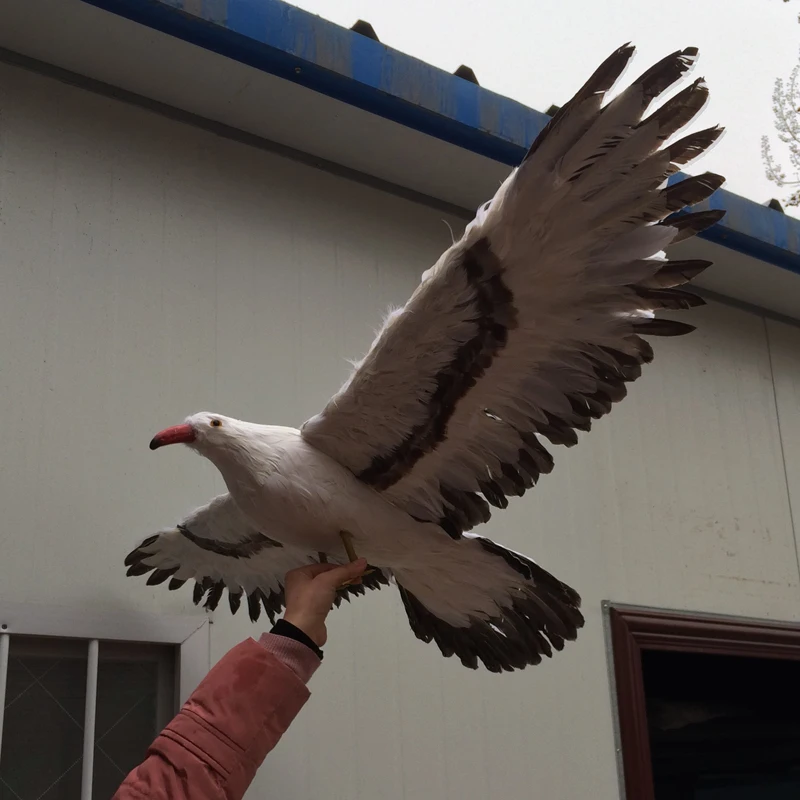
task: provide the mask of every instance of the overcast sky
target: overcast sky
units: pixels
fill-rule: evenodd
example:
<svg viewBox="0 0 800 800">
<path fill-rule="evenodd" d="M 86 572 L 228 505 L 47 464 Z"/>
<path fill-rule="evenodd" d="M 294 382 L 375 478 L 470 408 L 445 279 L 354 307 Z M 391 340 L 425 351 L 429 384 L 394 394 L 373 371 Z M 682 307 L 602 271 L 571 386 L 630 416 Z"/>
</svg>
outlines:
<svg viewBox="0 0 800 800">
<path fill-rule="evenodd" d="M 764 177 L 759 142 L 763 133 L 772 133 L 771 96 L 775 77 L 788 75 L 800 54 L 799 0 L 663 0 L 480 0 L 289 0 L 294 4 L 349 28 L 359 17 L 370 22 L 384 44 L 451 72 L 463 63 L 473 68 L 482 86 L 541 110 L 567 100 L 608 53 L 630 40 L 639 48 L 629 78 L 669 52 L 690 45 L 699 47 L 701 56 L 695 75 L 706 77 L 711 90 L 711 101 L 701 118 L 703 128 L 719 121 L 728 131 L 717 148 L 696 165 L 727 176 L 727 188 L 761 203 L 782 193 Z"/>
</svg>

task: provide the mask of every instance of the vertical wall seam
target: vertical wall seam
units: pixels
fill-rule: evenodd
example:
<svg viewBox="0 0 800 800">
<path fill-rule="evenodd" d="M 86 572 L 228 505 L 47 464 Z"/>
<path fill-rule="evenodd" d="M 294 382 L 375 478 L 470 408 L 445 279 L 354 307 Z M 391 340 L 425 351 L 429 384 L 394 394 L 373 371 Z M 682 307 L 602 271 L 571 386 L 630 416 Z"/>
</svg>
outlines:
<svg viewBox="0 0 800 800">
<path fill-rule="evenodd" d="M 769 360 L 770 375 L 772 383 L 773 397 L 779 437 L 779 442 L 789 514 L 793 538 L 797 569 L 798 581 L 800 581 L 800 548 L 798 544 L 798 531 L 796 525 L 784 443 L 784 435 L 781 421 L 780 406 L 778 400 L 773 354 L 773 346 L 770 336 L 768 318 L 762 317 Z"/>
</svg>

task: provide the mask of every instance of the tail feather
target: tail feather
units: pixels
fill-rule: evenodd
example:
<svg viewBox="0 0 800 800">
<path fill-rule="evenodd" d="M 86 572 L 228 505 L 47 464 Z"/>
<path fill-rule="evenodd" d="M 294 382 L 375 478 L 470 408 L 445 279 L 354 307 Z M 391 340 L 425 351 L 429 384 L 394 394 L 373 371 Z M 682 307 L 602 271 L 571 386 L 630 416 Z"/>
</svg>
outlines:
<svg viewBox="0 0 800 800">
<path fill-rule="evenodd" d="M 481 664 L 491 672 L 513 671 L 540 663 L 543 657 L 551 657 L 554 650 L 562 650 L 566 641 L 573 641 L 584 623 L 578 594 L 531 560 L 486 538 L 465 534 L 423 566 L 394 570 L 398 588 L 413 632 L 422 641 L 435 642 L 445 657 L 457 656 L 465 666 L 475 669 Z"/>
</svg>

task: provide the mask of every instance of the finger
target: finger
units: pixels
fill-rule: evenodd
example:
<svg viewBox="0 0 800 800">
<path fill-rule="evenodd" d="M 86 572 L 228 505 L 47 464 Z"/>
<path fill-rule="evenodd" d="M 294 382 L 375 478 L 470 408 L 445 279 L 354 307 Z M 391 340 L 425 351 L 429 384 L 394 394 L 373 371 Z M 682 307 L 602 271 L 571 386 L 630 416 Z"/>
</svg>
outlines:
<svg viewBox="0 0 800 800">
<path fill-rule="evenodd" d="M 367 570 L 367 563 L 366 559 L 361 558 L 345 565 L 332 565 L 332 568 L 324 573 L 319 575 L 316 580 L 332 588 L 338 587 L 342 582 L 359 577 Z"/>
<path fill-rule="evenodd" d="M 326 563 L 315 563 L 296 568 L 288 572 L 285 577 L 286 581 L 296 577 L 310 580 L 321 574 L 335 569 L 338 565 Z"/>
<path fill-rule="evenodd" d="M 306 574 L 313 577 L 329 572 L 337 568 L 338 565 L 329 563 L 317 563 L 304 568 Z"/>
<path fill-rule="evenodd" d="M 355 562 L 351 562 L 345 565 L 342 565 L 337 575 L 339 577 L 350 579 L 360 577 L 367 570 L 368 566 L 367 560 L 364 558 L 358 558 Z"/>
<path fill-rule="evenodd" d="M 346 582 L 350 584 L 361 584 L 364 573 L 368 570 L 368 564 L 366 560 L 362 558 L 354 562 L 352 562 L 347 565 L 348 569 L 346 575 Z"/>
</svg>

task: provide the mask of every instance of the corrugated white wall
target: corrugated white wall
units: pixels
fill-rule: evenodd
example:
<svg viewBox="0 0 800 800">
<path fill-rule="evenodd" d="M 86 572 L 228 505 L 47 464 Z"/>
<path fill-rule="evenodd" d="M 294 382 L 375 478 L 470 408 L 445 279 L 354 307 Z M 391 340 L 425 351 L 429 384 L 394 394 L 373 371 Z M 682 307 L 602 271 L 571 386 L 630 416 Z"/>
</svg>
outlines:
<svg viewBox="0 0 800 800">
<path fill-rule="evenodd" d="M 211 465 L 178 449 L 149 453 L 150 434 L 202 408 L 258 421 L 298 424 L 317 410 L 347 374 L 346 357 L 360 355 L 387 304 L 402 302 L 450 238 L 440 213 L 33 74 L 2 65 L 0 72 L 0 418 L 5 422 L 0 463 L 0 584 L 2 597 L 18 602 L 194 613 L 188 586 L 176 594 L 124 577 L 122 559 L 136 540 L 177 518 L 222 487 Z M 566 800 L 618 796 L 601 600 L 783 619 L 800 619 L 800 586 L 790 500 L 800 515 L 800 330 L 717 304 L 694 314 L 700 331 L 684 340 L 657 342 L 657 359 L 623 404 L 573 451 L 558 450 L 556 472 L 491 525 L 490 535 L 532 556 L 584 594 L 588 623 L 579 640 L 551 662 L 521 674 L 497 676 L 469 671 L 413 638 L 393 590 L 372 595 L 333 615 L 325 663 L 313 682 L 314 697 L 258 777 L 251 796 L 290 800 L 550 797 Z M 212 637 L 213 657 L 261 629 L 222 610 L 216 616 Z"/>
</svg>

